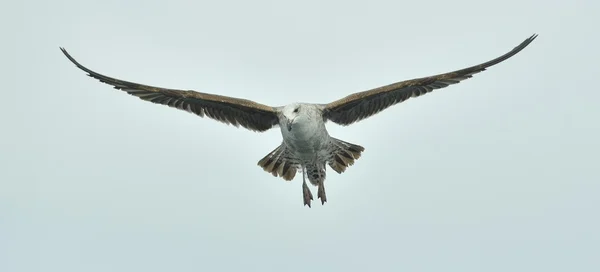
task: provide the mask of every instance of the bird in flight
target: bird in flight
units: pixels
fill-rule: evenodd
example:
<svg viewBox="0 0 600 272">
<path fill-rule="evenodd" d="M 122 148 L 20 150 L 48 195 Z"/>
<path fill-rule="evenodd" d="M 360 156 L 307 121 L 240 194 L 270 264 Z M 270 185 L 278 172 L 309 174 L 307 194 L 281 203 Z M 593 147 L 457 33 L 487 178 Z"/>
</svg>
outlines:
<svg viewBox="0 0 600 272">
<path fill-rule="evenodd" d="M 538 35 L 534 34 L 506 54 L 481 64 L 447 73 L 397 82 L 392 84 L 353 94 L 327 104 L 294 103 L 283 106 L 273 107 L 248 100 L 194 91 L 163 88 L 116 79 L 93 71 L 78 63 L 64 48 L 60 48 L 66 57 L 79 68 L 100 81 L 144 100 L 190 112 L 201 117 L 205 116 L 230 125 L 241 126 L 252 131 L 261 132 L 279 126 L 282 136 L 282 143 L 258 162 L 259 166 L 276 177 L 280 177 L 287 181 L 291 181 L 297 172 L 301 172 L 303 177 L 302 189 L 304 205 L 310 207 L 313 196 L 306 182 L 306 178 L 313 185 L 318 187 L 317 195 L 323 205 L 327 200 L 324 185 L 327 164 L 336 172 L 341 174 L 359 158 L 364 150 L 362 146 L 344 141 L 330 136 L 325 125 L 328 120 L 345 126 L 362 120 L 398 103 L 465 80 L 480 72 L 513 56 L 529 45 Z"/>
</svg>

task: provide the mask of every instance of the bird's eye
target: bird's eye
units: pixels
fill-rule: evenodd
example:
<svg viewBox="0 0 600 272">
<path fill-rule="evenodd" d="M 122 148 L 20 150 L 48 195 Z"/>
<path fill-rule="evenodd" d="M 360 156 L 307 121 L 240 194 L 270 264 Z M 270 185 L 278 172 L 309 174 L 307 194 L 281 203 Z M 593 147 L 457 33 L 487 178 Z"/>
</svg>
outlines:
<svg viewBox="0 0 600 272">
<path fill-rule="evenodd" d="M 299 107 L 297 108 L 295 108 L 294 113 L 297 113 L 299 111 Z"/>
</svg>

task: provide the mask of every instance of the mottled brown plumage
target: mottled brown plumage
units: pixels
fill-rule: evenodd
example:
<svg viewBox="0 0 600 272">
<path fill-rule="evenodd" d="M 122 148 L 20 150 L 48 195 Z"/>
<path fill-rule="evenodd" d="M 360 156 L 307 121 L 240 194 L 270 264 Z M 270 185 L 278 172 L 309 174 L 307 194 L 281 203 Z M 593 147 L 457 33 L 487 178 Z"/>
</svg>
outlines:
<svg viewBox="0 0 600 272">
<path fill-rule="evenodd" d="M 277 113 L 275 108 L 254 102 L 249 100 L 192 91 L 162 88 L 130 82 L 106 76 L 91 70 L 80 64 L 63 48 L 60 48 L 66 57 L 79 68 L 88 73 L 88 75 L 99 80 L 104 83 L 112 85 L 116 89 L 122 90 L 130 94 L 147 101 L 172 107 L 191 112 L 201 117 L 207 116 L 218 121 L 236 126 L 240 125 L 245 128 L 255 131 L 265 131 L 279 124 Z"/>
<path fill-rule="evenodd" d="M 473 75 L 480 72 L 513 56 L 522 50 L 536 38 L 538 34 L 534 34 L 519 45 L 509 52 L 499 57 L 484 63 L 452 72 L 427 77 L 408 80 L 399 82 L 362 92 L 352 94 L 336 101 L 324 105 L 323 117 L 336 123 L 343 125 L 348 125 L 366 118 L 375 114 L 391 106 L 404 101 L 412 97 L 417 97 L 437 89 L 443 88 L 469 78 Z"/>
</svg>

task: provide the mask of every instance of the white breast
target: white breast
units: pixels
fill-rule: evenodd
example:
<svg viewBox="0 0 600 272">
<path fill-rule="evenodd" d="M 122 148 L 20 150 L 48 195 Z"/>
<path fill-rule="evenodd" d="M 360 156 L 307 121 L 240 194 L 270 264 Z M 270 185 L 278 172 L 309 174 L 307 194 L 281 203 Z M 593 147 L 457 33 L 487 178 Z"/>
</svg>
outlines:
<svg viewBox="0 0 600 272">
<path fill-rule="evenodd" d="M 288 130 L 286 126 L 281 127 L 282 136 L 284 142 L 292 152 L 301 159 L 306 160 L 313 159 L 325 150 L 329 140 L 329 136 L 323 122 L 318 122 L 318 120 L 309 118 L 304 118 L 300 119 L 296 119 L 292 126 L 292 130 Z"/>
</svg>

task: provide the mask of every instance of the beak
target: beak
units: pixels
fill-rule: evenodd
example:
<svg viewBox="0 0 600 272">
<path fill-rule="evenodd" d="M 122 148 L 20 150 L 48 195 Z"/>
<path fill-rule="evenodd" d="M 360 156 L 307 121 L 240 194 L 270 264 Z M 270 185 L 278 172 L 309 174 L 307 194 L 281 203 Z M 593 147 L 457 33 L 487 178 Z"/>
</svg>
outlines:
<svg viewBox="0 0 600 272">
<path fill-rule="evenodd" d="M 292 129 L 293 122 L 295 118 L 294 119 L 288 120 L 287 119 L 287 123 L 286 127 L 287 125 L 287 130 L 289 131 L 293 130 Z"/>
</svg>

